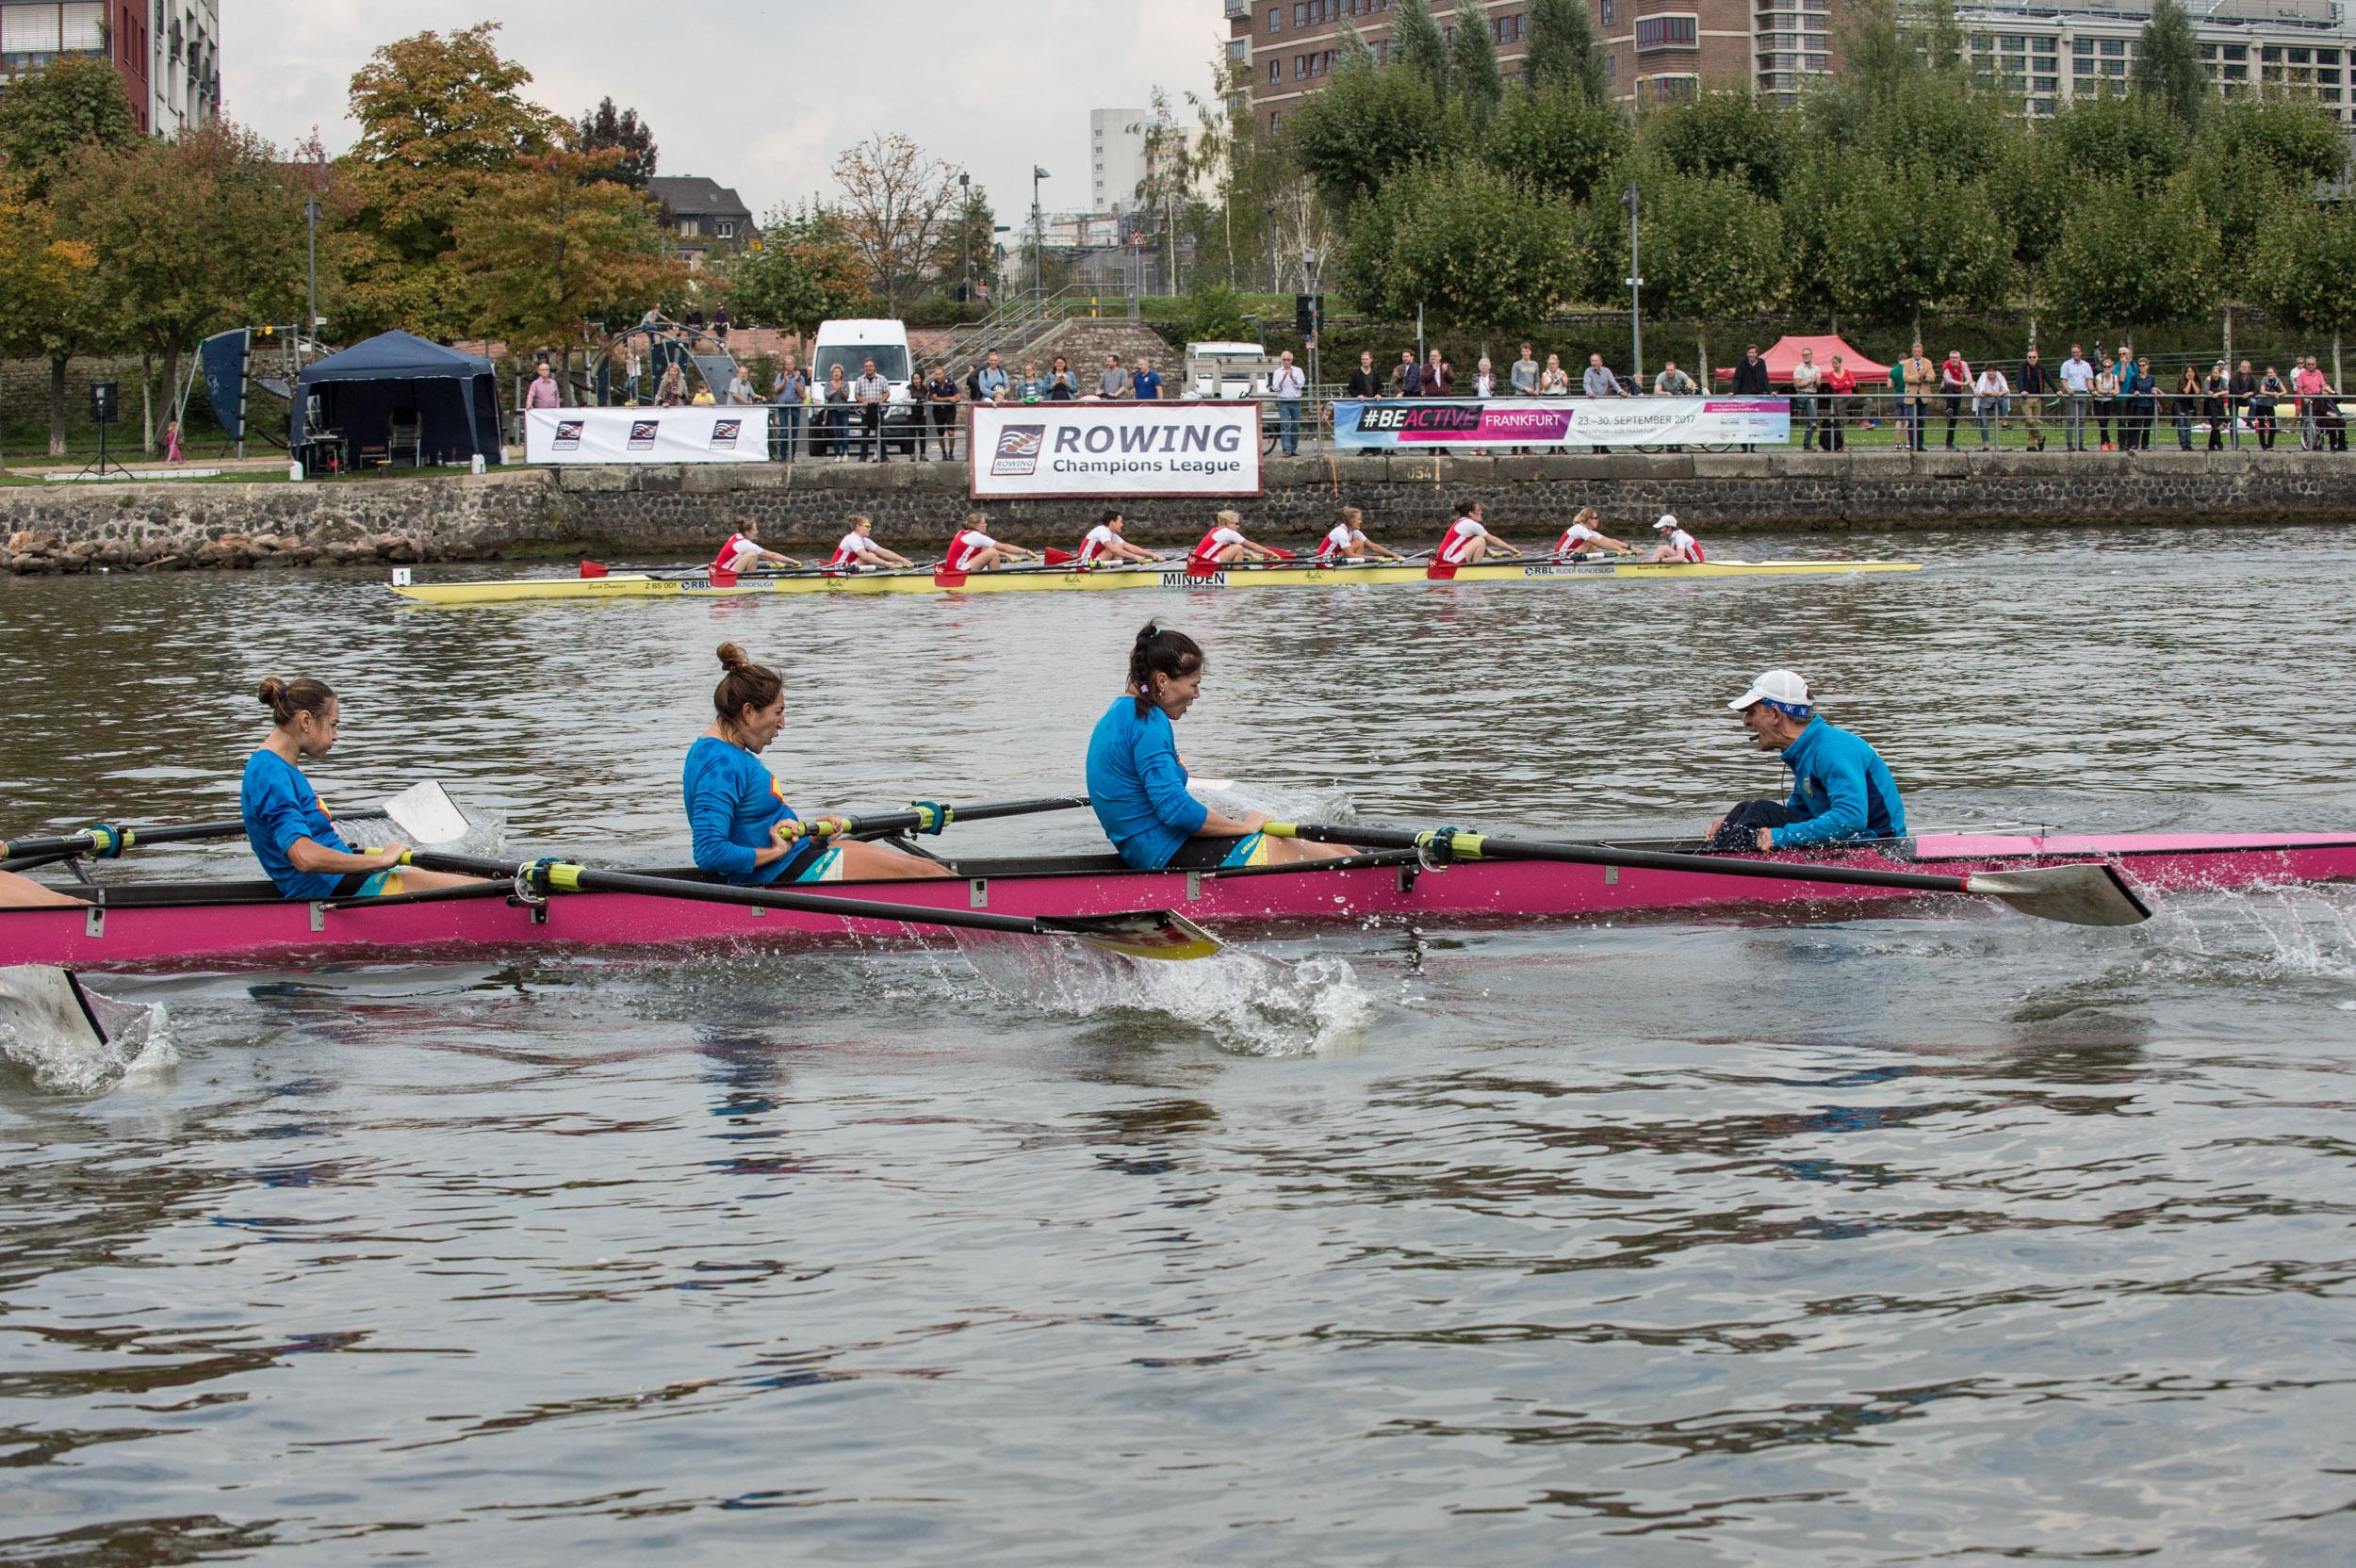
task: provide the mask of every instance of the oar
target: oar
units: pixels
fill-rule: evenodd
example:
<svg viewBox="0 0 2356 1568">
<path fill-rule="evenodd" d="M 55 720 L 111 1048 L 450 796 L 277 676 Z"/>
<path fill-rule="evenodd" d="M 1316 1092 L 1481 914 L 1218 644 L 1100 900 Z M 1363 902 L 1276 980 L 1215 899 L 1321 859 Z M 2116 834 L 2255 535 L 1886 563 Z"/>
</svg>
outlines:
<svg viewBox="0 0 2356 1568">
<path fill-rule="evenodd" d="M 1135 911 L 1095 916 L 1017 917 L 892 904 L 763 888 L 694 882 L 590 868 L 560 861 L 512 862 L 414 850 L 403 855 L 402 863 L 434 871 L 516 881 L 519 892 L 527 890 L 543 897 L 551 892 L 609 891 L 708 903 L 786 909 L 859 919 L 1037 936 L 1066 935 L 1095 947 L 1135 958 L 1179 960 L 1209 957 L 1222 950 L 1219 939 L 1173 910 Z"/>
<path fill-rule="evenodd" d="M 939 834 L 954 822 L 976 822 L 1088 807 L 1090 799 L 1084 795 L 988 803 L 962 807 L 924 801 L 912 802 L 910 811 L 838 817 L 845 825 L 840 837 L 863 840 L 901 833 Z"/>
<path fill-rule="evenodd" d="M 200 841 L 242 836 L 246 829 L 241 820 L 228 822 L 156 827 L 123 827 L 98 824 L 71 835 L 0 841 L 0 861 L 15 861 L 36 857 L 47 861 L 84 855 L 108 859 L 138 844 Z"/>
<path fill-rule="evenodd" d="M 1330 825 L 1268 823 L 1262 830 L 1269 834 L 1365 847 L 1415 848 L 1430 853 L 1436 863 L 1489 858 L 1555 861 L 1745 877 L 1992 896 L 2036 918 L 2086 925 L 2128 925 L 2150 919 L 2151 911 L 2110 865 L 2094 862 L 1955 876 L 1640 850 L 1603 844 L 1502 840 L 1449 828 L 1416 832 Z"/>
</svg>

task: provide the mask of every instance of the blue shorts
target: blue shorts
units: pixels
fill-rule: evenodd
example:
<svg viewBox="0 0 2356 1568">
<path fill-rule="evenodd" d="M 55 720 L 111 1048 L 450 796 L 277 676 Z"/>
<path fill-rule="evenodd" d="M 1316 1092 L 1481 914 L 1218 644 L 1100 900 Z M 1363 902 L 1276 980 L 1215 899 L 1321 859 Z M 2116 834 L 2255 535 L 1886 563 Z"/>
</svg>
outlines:
<svg viewBox="0 0 2356 1568">
<path fill-rule="evenodd" d="M 824 839 L 807 838 L 777 864 L 774 873 L 759 885 L 772 886 L 782 883 L 808 883 L 841 880 L 842 849 Z"/>
<path fill-rule="evenodd" d="M 371 874 L 352 873 L 341 876 L 330 896 L 334 898 L 372 897 L 403 892 L 397 868 L 387 868 Z"/>
<path fill-rule="evenodd" d="M 1267 864 L 1268 845 L 1263 834 L 1255 832 L 1239 838 L 1194 837 L 1181 844 L 1160 869 L 1167 870 L 1198 870 Z"/>
</svg>

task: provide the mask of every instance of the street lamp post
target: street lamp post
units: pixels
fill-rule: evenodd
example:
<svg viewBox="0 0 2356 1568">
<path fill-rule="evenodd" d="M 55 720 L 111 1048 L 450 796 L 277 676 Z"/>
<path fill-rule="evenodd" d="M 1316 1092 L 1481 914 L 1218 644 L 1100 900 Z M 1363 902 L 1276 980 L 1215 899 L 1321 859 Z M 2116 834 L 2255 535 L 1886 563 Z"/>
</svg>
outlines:
<svg viewBox="0 0 2356 1568">
<path fill-rule="evenodd" d="M 1268 258 L 1268 288 L 1270 293 L 1277 292 L 1277 279 L 1275 256 L 1275 225 L 1274 221 L 1275 204 L 1271 203 L 1264 203 L 1264 211 L 1266 225 L 1266 239 Z"/>
<path fill-rule="evenodd" d="M 1040 204 L 1039 183 L 1050 176 L 1043 168 L 1035 164 L 1033 172 L 1034 186 L 1033 216 L 1035 236 L 1034 244 L 1034 281 L 1035 298 L 1043 300 L 1043 261 L 1044 240 L 1043 211 Z"/>
<path fill-rule="evenodd" d="M 960 193 L 960 208 L 959 222 L 961 237 L 961 303 L 971 303 L 973 288 L 971 256 L 971 222 L 970 172 L 961 172 L 959 176 Z"/>
<path fill-rule="evenodd" d="M 1638 264 L 1638 222 L 1640 193 L 1637 184 L 1630 182 L 1621 198 L 1630 214 L 1630 253 L 1629 274 L 1625 281 L 1631 291 L 1631 324 L 1634 374 L 1639 393 L 1643 391 L 1643 367 L 1641 327 L 1641 270 Z"/>
<path fill-rule="evenodd" d="M 315 336 L 318 324 L 316 280 L 316 223 L 321 213 L 320 205 L 315 195 L 305 197 L 304 206 L 308 272 L 308 308 L 303 336 Z"/>
</svg>

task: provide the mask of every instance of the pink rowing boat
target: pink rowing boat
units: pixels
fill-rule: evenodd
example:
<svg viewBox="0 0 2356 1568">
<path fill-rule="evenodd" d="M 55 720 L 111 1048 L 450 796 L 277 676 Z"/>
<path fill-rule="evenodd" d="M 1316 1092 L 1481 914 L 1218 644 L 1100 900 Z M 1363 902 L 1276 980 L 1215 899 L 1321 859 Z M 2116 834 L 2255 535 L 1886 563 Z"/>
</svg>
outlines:
<svg viewBox="0 0 2356 1568">
<path fill-rule="evenodd" d="M 538 905 L 515 902 L 504 882 L 457 895 L 425 894 L 325 902 L 286 901 L 267 881 L 60 888 L 92 901 L 85 907 L 0 907 L 0 966 L 39 963 L 91 969 L 307 963 L 540 949 L 794 946 L 822 937 L 906 935 L 916 929 L 895 922 L 691 902 L 625 892 L 560 893 Z M 951 861 L 956 878 L 824 885 L 810 891 L 940 909 L 1036 917 L 1171 908 L 1201 923 L 1358 923 L 1372 918 L 1538 919 L 1758 906 L 1832 908 L 1921 898 L 1907 891 L 1676 871 L 1494 859 L 1427 870 L 1405 853 L 1367 857 L 1343 870 L 1286 866 L 1197 872 L 1134 872 L 1111 856 Z M 1934 835 L 1806 858 L 1804 864 L 1961 874 L 2087 862 L 2110 863 L 2144 893 L 2185 893 L 2356 878 L 2356 834 L 2023 836 Z M 1690 842 L 1617 844 L 1630 851 L 1693 849 Z M 695 881 L 699 873 L 651 873 Z"/>
</svg>

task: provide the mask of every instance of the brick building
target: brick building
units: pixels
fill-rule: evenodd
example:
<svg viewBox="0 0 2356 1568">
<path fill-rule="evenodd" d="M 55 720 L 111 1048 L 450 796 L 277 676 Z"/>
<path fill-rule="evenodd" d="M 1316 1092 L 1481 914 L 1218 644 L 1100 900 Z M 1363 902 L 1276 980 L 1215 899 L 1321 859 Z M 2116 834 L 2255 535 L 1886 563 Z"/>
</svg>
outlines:
<svg viewBox="0 0 2356 1568">
<path fill-rule="evenodd" d="M 62 59 L 104 59 L 112 65 L 123 82 L 136 124 L 142 131 L 167 134 L 210 122 L 217 115 L 220 99 L 218 0 L 7 0 L 0 4 L 0 91 L 8 82 Z"/>
</svg>

